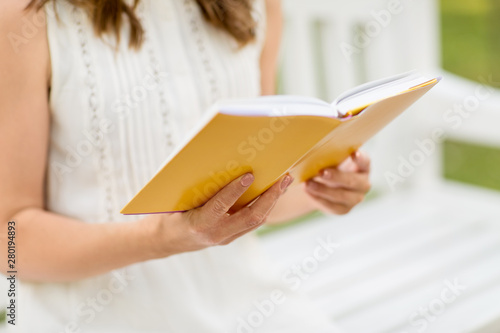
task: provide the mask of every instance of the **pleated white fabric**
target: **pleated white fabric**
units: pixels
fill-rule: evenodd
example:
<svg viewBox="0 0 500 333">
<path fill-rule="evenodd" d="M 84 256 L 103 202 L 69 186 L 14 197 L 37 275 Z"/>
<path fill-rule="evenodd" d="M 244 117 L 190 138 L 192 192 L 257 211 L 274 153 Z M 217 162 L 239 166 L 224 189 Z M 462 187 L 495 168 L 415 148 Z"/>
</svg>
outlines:
<svg viewBox="0 0 500 333">
<path fill-rule="evenodd" d="M 196 123 L 206 108 L 218 99 L 256 97 L 260 92 L 259 58 L 264 38 L 265 20 L 264 1 L 256 0 L 255 15 L 259 22 L 258 41 L 241 49 L 229 35 L 207 24 L 194 0 L 142 0 L 138 13 L 146 31 L 146 42 L 138 52 L 129 49 L 127 43 L 128 28 L 124 27 L 120 44 L 113 37 L 96 38 L 87 15 L 62 1 L 58 0 L 55 7 L 50 4 L 46 6 L 48 33 L 52 65 L 52 84 L 50 96 L 51 128 L 47 187 L 47 208 L 54 212 L 79 219 L 87 223 L 120 222 L 138 218 L 119 215 L 119 210 L 151 177 L 176 145 Z M 333 332 L 326 319 L 303 296 L 293 293 L 280 279 L 264 256 L 254 235 L 248 235 L 230 245 L 138 264 L 97 277 L 66 284 L 20 284 L 18 322 L 15 332 L 90 332 L 94 333 L 183 332 L 288 332 Z M 273 292 L 283 293 L 279 303 L 271 306 Z"/>
</svg>

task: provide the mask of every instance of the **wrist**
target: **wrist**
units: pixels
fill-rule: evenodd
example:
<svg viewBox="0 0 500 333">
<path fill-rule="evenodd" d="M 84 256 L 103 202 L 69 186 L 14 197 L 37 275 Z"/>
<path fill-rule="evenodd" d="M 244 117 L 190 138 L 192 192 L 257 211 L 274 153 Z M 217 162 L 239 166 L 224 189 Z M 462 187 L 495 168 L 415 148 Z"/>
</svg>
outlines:
<svg viewBox="0 0 500 333">
<path fill-rule="evenodd" d="M 159 230 L 161 222 L 161 216 L 154 214 L 146 217 L 142 219 L 137 221 L 137 226 L 139 230 L 140 239 L 143 245 L 145 260 L 157 259 L 161 257 L 160 245 L 161 243 L 159 239 Z"/>
<path fill-rule="evenodd" d="M 142 237 L 145 245 L 145 253 L 147 260 L 164 258 L 174 254 L 181 253 L 176 248 L 178 236 L 178 232 L 175 227 L 178 214 L 152 214 L 138 221 L 140 227 L 143 231 Z"/>
</svg>

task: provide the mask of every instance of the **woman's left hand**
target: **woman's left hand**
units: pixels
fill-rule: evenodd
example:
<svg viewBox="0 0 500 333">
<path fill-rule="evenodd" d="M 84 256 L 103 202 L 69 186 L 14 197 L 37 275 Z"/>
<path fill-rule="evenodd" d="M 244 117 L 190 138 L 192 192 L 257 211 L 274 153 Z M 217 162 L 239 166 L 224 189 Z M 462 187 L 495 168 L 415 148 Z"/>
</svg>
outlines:
<svg viewBox="0 0 500 333">
<path fill-rule="evenodd" d="M 305 189 L 306 193 L 312 198 L 316 208 L 324 212 L 342 215 L 348 213 L 354 206 L 363 201 L 366 194 L 371 188 L 369 176 L 370 168 L 370 160 L 367 154 L 357 151 L 337 167 L 327 168 L 323 169 L 317 176 L 306 182 Z"/>
</svg>

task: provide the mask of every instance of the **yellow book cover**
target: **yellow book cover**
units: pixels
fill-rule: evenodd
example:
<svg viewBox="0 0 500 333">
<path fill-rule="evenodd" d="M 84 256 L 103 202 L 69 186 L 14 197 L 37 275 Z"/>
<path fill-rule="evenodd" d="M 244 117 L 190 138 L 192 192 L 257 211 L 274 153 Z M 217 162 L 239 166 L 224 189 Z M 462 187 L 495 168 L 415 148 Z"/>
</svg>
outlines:
<svg viewBox="0 0 500 333">
<path fill-rule="evenodd" d="M 428 78 L 414 71 L 363 85 L 345 93 L 331 104 L 317 99 L 293 96 L 278 96 L 262 97 L 251 100 L 231 101 L 216 104 L 208 111 L 207 115 L 186 142 L 173 152 L 162 167 L 122 210 L 121 214 L 140 214 L 185 211 L 202 205 L 230 181 L 247 172 L 253 172 L 255 181 L 235 205 L 235 209 L 241 208 L 255 199 L 286 173 L 290 173 L 297 181 L 304 181 L 312 177 L 325 167 L 338 165 L 358 148 L 438 83 L 441 78 Z"/>
</svg>

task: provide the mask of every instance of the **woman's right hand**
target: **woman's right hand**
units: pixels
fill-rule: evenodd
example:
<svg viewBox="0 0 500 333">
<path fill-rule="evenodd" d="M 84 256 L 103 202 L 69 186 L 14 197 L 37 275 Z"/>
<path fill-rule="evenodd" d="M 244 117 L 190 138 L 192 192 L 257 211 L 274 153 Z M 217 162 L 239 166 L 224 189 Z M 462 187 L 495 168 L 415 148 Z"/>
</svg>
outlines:
<svg viewBox="0 0 500 333">
<path fill-rule="evenodd" d="M 175 254 L 203 249 L 208 247 L 227 244 L 262 225 L 277 202 L 286 189 L 293 181 L 292 176 L 286 175 L 265 192 L 251 205 L 229 215 L 229 210 L 254 181 L 254 177 L 251 173 L 247 173 L 230 183 L 210 199 L 204 206 L 182 213 L 154 215 L 147 218 L 143 221 L 153 227 L 152 235 L 153 258 L 161 258 Z"/>
</svg>

